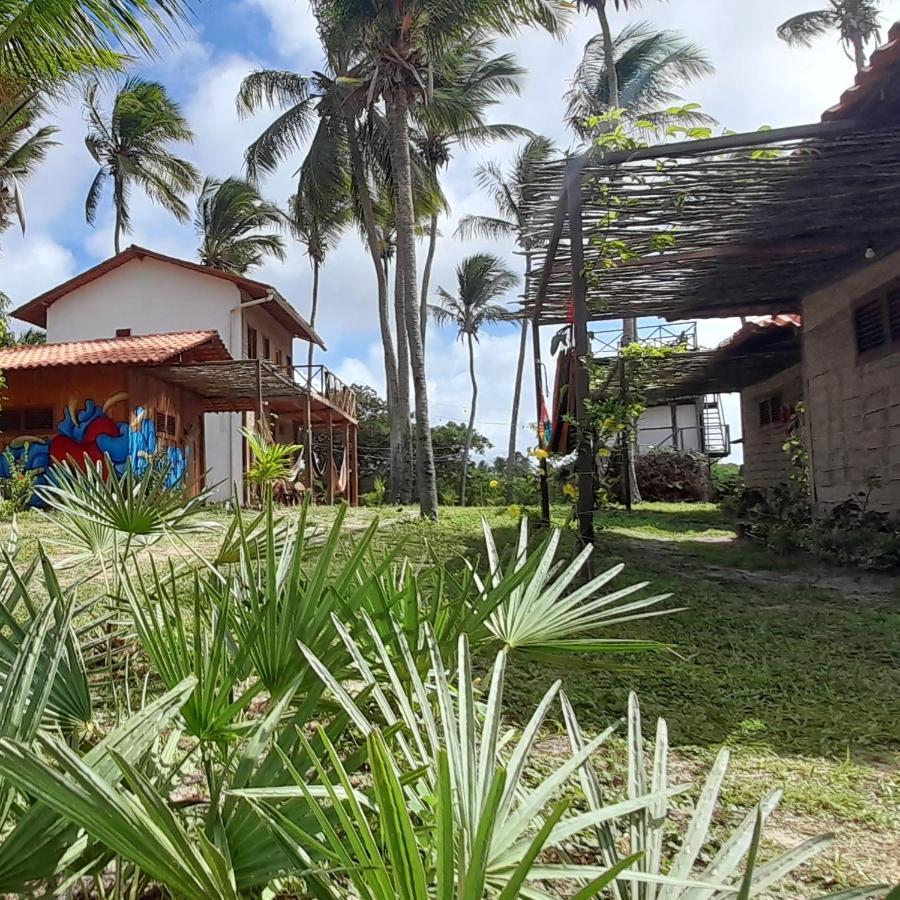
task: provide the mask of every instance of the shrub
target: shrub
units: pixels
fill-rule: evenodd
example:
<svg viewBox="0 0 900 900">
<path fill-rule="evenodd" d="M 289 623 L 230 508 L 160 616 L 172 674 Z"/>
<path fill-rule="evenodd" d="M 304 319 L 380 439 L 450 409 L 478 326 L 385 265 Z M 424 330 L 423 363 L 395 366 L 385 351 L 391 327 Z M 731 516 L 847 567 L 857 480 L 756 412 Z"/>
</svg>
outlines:
<svg viewBox="0 0 900 900">
<path fill-rule="evenodd" d="M 656 449 L 641 455 L 635 460 L 635 468 L 642 499 L 651 502 L 705 502 L 712 499 L 714 491 L 706 458 L 694 452 Z"/>
<path fill-rule="evenodd" d="M 774 552 L 783 555 L 796 552 L 806 552 L 826 562 L 875 570 L 888 570 L 900 566 L 900 521 L 883 513 L 868 509 L 869 492 L 861 492 L 836 505 L 825 515 L 814 518 L 808 499 L 791 484 L 782 484 L 767 489 L 749 488 L 736 495 L 727 505 L 744 535 L 761 543 Z"/>
<path fill-rule="evenodd" d="M 721 502 L 729 501 L 743 490 L 744 484 L 741 468 L 738 464 L 717 462 L 712 465 L 710 472 L 716 501 Z"/>
<path fill-rule="evenodd" d="M 24 511 L 31 504 L 35 489 L 36 473 L 27 469 L 28 451 L 28 444 L 26 443 L 22 453 L 17 460 L 9 447 L 4 451 L 3 455 L 7 463 L 9 477 L 0 478 L 0 497 L 3 501 L 0 505 L 0 515 L 9 516 Z"/>
</svg>

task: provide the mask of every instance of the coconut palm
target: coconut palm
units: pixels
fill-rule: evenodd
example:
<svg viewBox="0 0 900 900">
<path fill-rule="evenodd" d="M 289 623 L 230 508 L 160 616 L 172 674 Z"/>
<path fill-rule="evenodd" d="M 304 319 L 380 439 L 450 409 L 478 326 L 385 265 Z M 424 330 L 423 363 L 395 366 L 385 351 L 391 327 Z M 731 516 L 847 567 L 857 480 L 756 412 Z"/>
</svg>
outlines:
<svg viewBox="0 0 900 900">
<path fill-rule="evenodd" d="M 587 41 L 582 59 L 574 75 L 571 89 L 567 95 L 567 117 L 571 128 L 583 139 L 589 140 L 595 131 L 585 123 L 588 118 L 608 112 L 613 108 L 621 108 L 630 122 L 640 121 L 645 130 L 662 130 L 673 120 L 667 110 L 681 100 L 678 91 L 689 83 L 712 74 L 715 70 L 705 50 L 675 31 L 658 31 L 649 22 L 638 22 L 625 27 L 614 40 L 615 69 L 617 74 L 618 100 L 614 105 L 610 100 L 610 81 L 606 66 L 606 56 L 602 34 Z M 691 124 L 711 124 L 714 120 L 701 112 L 688 113 Z M 686 115 L 679 115 L 679 122 L 685 123 Z"/>
<path fill-rule="evenodd" d="M 320 271 L 327 254 L 339 239 L 351 219 L 351 211 L 348 199 L 349 192 L 345 189 L 332 197 L 322 197 L 313 184 L 313 177 L 304 164 L 298 192 L 290 198 L 288 214 L 290 228 L 293 235 L 305 248 L 313 269 L 313 282 L 309 322 L 314 329 L 317 315 Z M 310 341 L 308 355 L 308 366 L 312 368 L 314 355 L 314 344 Z"/>
<path fill-rule="evenodd" d="M 847 53 L 855 62 L 858 71 L 862 71 L 867 64 L 866 45 L 879 39 L 879 24 L 881 5 L 877 0 L 829 0 L 827 7 L 794 16 L 782 23 L 777 29 L 778 37 L 795 46 L 811 46 L 814 39 L 836 30 Z"/>
<path fill-rule="evenodd" d="M 22 181 L 28 178 L 45 158 L 49 149 L 57 143 L 52 137 L 59 130 L 50 126 L 35 127 L 39 117 L 44 110 L 44 105 L 40 95 L 35 92 L 22 93 L 16 90 L 6 97 L 2 97 L 2 87 L 0 87 L 0 233 L 7 228 L 13 218 L 17 219 L 24 234 L 26 226 L 25 206 L 21 186 Z"/>
<path fill-rule="evenodd" d="M 130 195 L 133 188 L 139 187 L 182 222 L 190 218 L 185 196 L 194 190 L 199 179 L 195 166 L 171 152 L 170 144 L 193 141 L 193 134 L 179 106 L 160 83 L 130 77 L 117 92 L 109 119 L 105 117 L 99 105 L 100 85 L 94 81 L 84 94 L 89 127 L 85 142 L 92 157 L 100 166 L 88 192 L 85 208 L 87 221 L 94 224 L 106 181 L 112 181 L 115 213 L 114 252 L 120 253 L 121 235 L 130 232 Z"/>
<path fill-rule="evenodd" d="M 171 25 L 178 25 L 190 8 L 186 0 L 0 0 L 0 82 L 34 85 L 50 90 L 76 75 L 120 69 L 126 64 L 128 53 L 151 53 L 153 49 L 152 31 L 166 37 Z"/>
<path fill-rule="evenodd" d="M 294 155 L 308 138 L 312 136 L 303 166 L 308 170 L 305 180 L 308 191 L 315 185 L 317 195 L 335 196 L 337 187 L 350 185 L 352 206 L 358 220 L 376 274 L 378 313 L 384 358 L 386 390 L 391 431 L 391 493 L 401 481 L 402 454 L 401 437 L 404 427 L 397 401 L 400 376 L 398 357 L 390 324 L 391 316 L 384 256 L 372 191 L 367 138 L 372 132 L 359 106 L 348 103 L 350 88 L 335 74 L 344 72 L 345 55 L 326 47 L 328 66 L 326 71 L 307 76 L 285 71 L 263 70 L 252 73 L 242 83 L 237 100 L 239 115 L 248 116 L 265 107 L 278 109 L 279 115 L 247 149 L 245 159 L 248 175 L 254 179 L 261 173 L 269 173 Z"/>
<path fill-rule="evenodd" d="M 434 91 L 429 103 L 416 109 L 416 125 L 414 140 L 433 178 L 437 182 L 441 171 L 448 165 L 455 145 L 468 149 L 497 140 L 506 140 L 531 134 L 528 130 L 516 125 L 486 122 L 486 111 L 504 95 L 518 94 L 521 80 L 526 70 L 517 64 L 512 54 L 494 55 L 494 42 L 488 38 L 468 36 L 465 40 L 448 50 L 441 59 L 434 77 Z M 423 270 L 420 298 L 420 322 L 424 340 L 427 324 L 428 298 L 431 272 L 438 236 L 438 210 L 434 210 L 428 224 L 428 248 Z"/>
<path fill-rule="evenodd" d="M 401 279 L 404 298 L 413 298 L 417 283 L 412 161 L 409 147 L 411 110 L 432 94 L 433 75 L 443 54 L 469 35 L 482 29 L 508 36 L 524 25 L 541 25 L 554 32 L 560 29 L 565 4 L 553 0 L 451 0 L 437 4 L 429 0 L 315 0 L 313 6 L 327 45 L 339 35 L 351 43 L 355 61 L 348 74 L 356 86 L 355 96 L 367 106 L 384 99 L 396 200 L 397 230 L 397 276 Z M 422 516 L 437 517 L 437 493 L 419 303 L 404 301 L 406 326 L 415 398 L 417 483 Z"/>
<path fill-rule="evenodd" d="M 476 171 L 475 178 L 479 189 L 493 199 L 498 216 L 465 216 L 461 218 L 457 230 L 457 235 L 465 239 L 476 237 L 495 239 L 514 239 L 524 254 L 526 279 L 530 276 L 534 246 L 528 233 L 525 206 L 531 193 L 537 168 L 554 155 L 553 143 L 546 137 L 536 136 L 530 140 L 519 150 L 508 173 L 504 173 L 495 163 L 482 164 Z M 515 470 L 519 412 L 528 332 L 528 320 L 522 319 L 519 348 L 514 386 L 506 469 L 506 489 L 508 502 L 512 502 L 512 482 Z"/>
<path fill-rule="evenodd" d="M 480 253 L 464 258 L 457 268 L 457 294 L 452 294 L 442 287 L 438 289 L 440 304 L 428 308 L 438 324 L 452 324 L 456 326 L 459 340 L 465 340 L 468 352 L 469 370 L 472 391 L 469 418 L 465 439 L 459 504 L 465 506 L 467 472 L 472 435 L 474 430 L 478 391 L 474 359 L 474 346 L 484 325 L 508 320 L 507 309 L 496 302 L 507 294 L 519 281 L 519 276 L 509 270 L 498 257 L 486 253 Z"/>
<path fill-rule="evenodd" d="M 207 177 L 204 181 L 198 198 L 194 220 L 195 231 L 202 238 L 198 253 L 202 265 L 243 275 L 261 264 L 268 255 L 280 260 L 285 258 L 284 240 L 277 231 L 286 225 L 286 217 L 276 205 L 262 198 L 255 186 L 238 177 L 233 176 L 223 180 Z"/>
</svg>

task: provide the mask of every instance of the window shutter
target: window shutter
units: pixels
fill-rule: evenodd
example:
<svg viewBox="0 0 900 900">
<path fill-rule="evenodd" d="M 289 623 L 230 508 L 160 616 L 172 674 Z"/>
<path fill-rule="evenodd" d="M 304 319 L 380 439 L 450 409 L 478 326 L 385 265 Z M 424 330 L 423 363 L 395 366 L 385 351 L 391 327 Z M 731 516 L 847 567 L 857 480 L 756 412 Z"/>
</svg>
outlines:
<svg viewBox="0 0 900 900">
<path fill-rule="evenodd" d="M 24 430 L 28 432 L 54 431 L 54 418 L 52 408 L 47 408 L 37 408 L 24 410 L 23 415 L 23 420 Z"/>
<path fill-rule="evenodd" d="M 21 430 L 22 415 L 20 410 L 9 410 L 5 409 L 0 411 L 0 432 L 9 432 Z"/>
<path fill-rule="evenodd" d="M 762 426 L 772 424 L 771 405 L 769 398 L 759 403 L 759 424 Z"/>
<path fill-rule="evenodd" d="M 888 312 L 890 335 L 892 341 L 900 341 L 900 288 L 895 288 L 887 297 Z"/>
<path fill-rule="evenodd" d="M 857 348 L 859 353 L 864 353 L 884 345 L 887 339 L 882 298 L 869 301 L 855 309 L 854 317 Z"/>
</svg>

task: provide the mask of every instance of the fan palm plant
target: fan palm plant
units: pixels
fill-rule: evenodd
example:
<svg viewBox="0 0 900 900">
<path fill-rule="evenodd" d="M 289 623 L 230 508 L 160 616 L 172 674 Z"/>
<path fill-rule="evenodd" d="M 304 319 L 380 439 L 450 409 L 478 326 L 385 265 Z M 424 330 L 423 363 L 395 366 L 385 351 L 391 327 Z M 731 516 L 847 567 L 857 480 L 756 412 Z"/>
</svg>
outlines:
<svg viewBox="0 0 900 900">
<path fill-rule="evenodd" d="M 666 110 L 681 99 L 676 91 L 689 83 L 712 74 L 714 69 L 705 50 L 674 31 L 658 31 L 649 22 L 639 22 L 625 27 L 613 41 L 619 100 L 614 105 L 610 98 L 610 85 L 602 36 L 591 38 L 585 46 L 583 57 L 574 75 L 572 87 L 567 96 L 567 115 L 570 127 L 584 140 L 590 139 L 596 131 L 585 123 L 587 119 L 621 108 L 630 123 L 640 122 L 644 129 L 658 130 L 669 124 L 671 119 Z M 692 124 L 708 124 L 714 120 L 699 111 L 691 114 Z M 686 118 L 682 115 L 678 120 L 683 123 Z"/>
<path fill-rule="evenodd" d="M 443 53 L 479 28 L 509 36 L 522 26 L 538 24 L 558 32 L 564 7 L 555 0 L 454 0 L 436 5 L 425 0 L 317 0 L 313 5 L 327 45 L 341 34 L 353 48 L 354 62 L 348 74 L 358 86 L 355 93 L 359 103 L 369 106 L 382 98 L 385 102 L 392 175 L 396 199 L 397 233 L 397 275 L 402 279 L 404 296 L 410 296 L 418 282 L 416 268 L 414 182 L 410 143 L 411 109 L 434 92 L 429 88 Z M 417 482 L 421 515 L 433 518 L 437 516 L 437 492 L 419 304 L 405 303 L 405 319 L 415 400 Z"/>
<path fill-rule="evenodd" d="M 243 275 L 260 265 L 266 256 L 272 256 L 282 261 L 285 257 L 284 241 L 280 234 L 272 232 L 285 226 L 286 218 L 276 205 L 263 199 L 254 185 L 243 179 L 233 176 L 222 180 L 206 177 L 201 187 L 194 218 L 195 231 L 202 238 L 198 253 L 202 265 Z"/>
<path fill-rule="evenodd" d="M 59 129 L 49 126 L 35 127 L 38 119 L 44 111 L 44 103 L 40 95 L 32 90 L 26 93 L 16 90 L 9 91 L 5 96 L 2 82 L 0 82 L 0 233 L 8 227 L 13 216 L 17 219 L 23 232 L 26 228 L 26 214 L 21 182 L 31 176 L 35 170 L 44 160 L 50 148 L 57 144 L 53 137 Z"/>
<path fill-rule="evenodd" d="M 863 70 L 867 64 L 866 47 L 870 42 L 879 40 L 881 3 L 877 0 L 829 0 L 827 7 L 792 16 L 777 28 L 778 37 L 795 46 L 811 46 L 814 39 L 836 30 L 847 53 L 854 61 L 858 72 Z"/>
<path fill-rule="evenodd" d="M 184 197 L 196 187 L 198 174 L 194 166 L 171 151 L 172 143 L 192 141 L 193 135 L 179 105 L 171 99 L 162 84 L 130 77 L 117 92 L 109 119 L 105 117 L 99 105 L 100 85 L 94 81 L 84 93 L 89 129 L 85 142 L 90 154 L 100 167 L 89 189 L 85 207 L 87 222 L 94 224 L 106 181 L 112 181 L 115 216 L 114 244 L 116 254 L 121 251 L 121 235 L 130 231 L 129 197 L 133 188 L 139 187 L 181 221 L 187 221 L 189 213 Z"/>
<path fill-rule="evenodd" d="M 472 435 L 474 430 L 478 391 L 473 347 L 485 325 L 507 320 L 509 312 L 495 301 L 505 296 L 519 281 L 519 277 L 505 266 L 499 258 L 480 252 L 464 259 L 457 268 L 457 294 L 452 294 L 442 287 L 438 291 L 441 303 L 429 307 L 432 315 L 439 324 L 452 324 L 457 328 L 458 338 L 467 344 L 470 379 L 472 388 L 470 410 L 463 455 L 460 495 L 460 505 L 465 506 L 467 472 Z"/>
<path fill-rule="evenodd" d="M 530 276 L 534 246 L 528 230 L 525 206 L 531 196 L 538 166 L 550 159 L 554 153 L 553 144 L 547 137 L 537 136 L 530 139 L 517 153 L 509 171 L 505 174 L 496 163 L 490 162 L 479 166 L 474 176 L 479 189 L 491 197 L 497 210 L 497 216 L 468 215 L 460 218 L 456 235 L 465 239 L 476 237 L 495 239 L 513 238 L 525 255 L 525 280 Z M 528 320 L 522 319 L 512 405 L 506 468 L 506 482 L 507 502 L 512 503 L 512 483 L 515 468 L 519 410 L 527 344 Z"/>
<path fill-rule="evenodd" d="M 528 130 L 516 125 L 486 122 L 486 110 L 507 94 L 518 94 L 521 80 L 525 73 L 511 54 L 494 55 L 494 42 L 488 39 L 469 36 L 458 45 L 450 48 L 441 58 L 434 77 L 434 88 L 431 102 L 416 109 L 416 127 L 413 138 L 436 184 L 440 173 L 449 163 L 454 145 L 469 149 L 494 141 L 531 135 Z M 438 236 L 438 210 L 433 210 L 428 225 L 428 248 L 423 269 L 420 302 L 420 322 L 424 338 L 427 324 L 430 278 Z"/>
</svg>

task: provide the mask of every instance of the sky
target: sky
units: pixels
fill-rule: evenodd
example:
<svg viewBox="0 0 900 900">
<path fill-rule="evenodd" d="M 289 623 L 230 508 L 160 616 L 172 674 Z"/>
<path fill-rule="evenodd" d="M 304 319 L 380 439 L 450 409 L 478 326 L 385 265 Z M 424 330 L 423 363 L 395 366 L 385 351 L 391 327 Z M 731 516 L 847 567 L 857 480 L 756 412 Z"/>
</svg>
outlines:
<svg viewBox="0 0 900 900">
<path fill-rule="evenodd" d="M 684 90 L 685 99 L 699 103 L 726 128 L 739 131 L 815 122 L 853 81 L 854 67 L 833 35 L 819 39 L 812 49 L 791 48 L 776 38 L 775 27 L 786 18 L 817 5 L 816 0 L 755 0 L 751 4 L 728 0 L 646 0 L 640 9 L 613 14 L 613 28 L 642 19 L 679 32 L 706 48 L 717 74 Z M 220 177 L 241 173 L 244 150 L 273 116 L 265 113 L 243 121 L 236 115 L 234 99 L 243 76 L 258 68 L 278 68 L 307 73 L 321 66 L 321 53 L 307 0 L 194 0 L 194 21 L 173 48 L 164 47 L 156 60 L 138 65 L 135 73 L 161 80 L 182 106 L 197 138 L 184 152 L 204 173 Z M 0 288 L 18 305 L 113 254 L 113 214 L 111 196 L 106 196 L 95 228 L 85 224 L 83 202 L 96 168 L 83 143 L 86 123 L 77 98 L 53 111 L 60 144 L 25 188 L 29 225 L 25 237 L 12 229 L 4 234 L 0 264 Z M 322 270 L 318 329 L 329 349 L 320 359 L 346 382 L 364 382 L 383 392 L 384 379 L 372 264 L 355 232 L 350 232 L 333 251 Z M 563 122 L 563 96 L 586 41 L 598 31 L 595 16 L 577 15 L 562 41 L 532 30 L 498 43 L 498 50 L 513 52 L 528 71 L 520 95 L 506 98 L 492 109 L 491 121 L 519 124 L 553 139 L 562 150 L 573 144 Z M 505 166 L 516 152 L 515 142 L 455 153 L 442 184 L 453 212 L 440 222 L 440 237 L 431 284 L 454 290 L 456 265 L 467 255 L 481 250 L 505 255 L 514 269 L 523 266 L 511 243 L 457 240 L 453 233 L 461 215 L 494 213 L 488 198 L 479 193 L 472 177 L 476 166 L 487 159 Z M 496 454 L 505 456 L 518 338 L 516 327 L 490 328 L 477 345 L 476 370 L 481 389 L 475 427 L 493 442 Z M 453 329 L 430 325 L 427 352 L 432 422 L 465 421 L 469 413 L 469 383 L 466 354 Z M 142 196 L 134 195 L 132 242 L 175 256 L 194 259 L 199 241 L 190 224 L 181 224 Z M 303 314 L 308 314 L 312 277 L 308 259 L 299 245 L 292 245 L 285 262 L 269 262 L 252 274 L 275 285 Z M 295 188 L 295 173 L 303 154 L 261 184 L 264 195 L 282 203 Z M 532 424 L 536 417 L 532 379 L 526 376 L 518 445 L 523 451 L 535 443 Z M 713 347 L 736 329 L 737 320 L 704 320 L 699 325 L 700 344 Z M 725 410 L 734 438 L 740 434 L 738 398 L 728 397 Z M 900 0 L 883 0 L 884 27 L 900 19 Z"/>
</svg>

